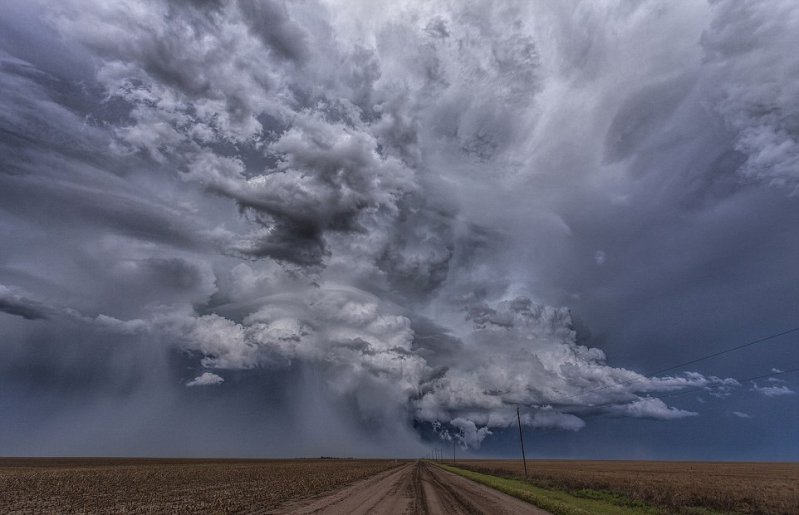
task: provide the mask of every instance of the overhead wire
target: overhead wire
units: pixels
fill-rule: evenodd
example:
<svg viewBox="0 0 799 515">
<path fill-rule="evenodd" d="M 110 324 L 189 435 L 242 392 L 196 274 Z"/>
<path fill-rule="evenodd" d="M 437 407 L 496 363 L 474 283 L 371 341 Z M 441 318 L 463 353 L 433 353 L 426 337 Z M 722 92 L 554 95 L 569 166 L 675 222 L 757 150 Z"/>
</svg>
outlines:
<svg viewBox="0 0 799 515">
<path fill-rule="evenodd" d="M 738 345 L 718 351 L 671 366 L 645 374 L 647 376 L 653 376 L 667 372 L 723 355 L 727 354 L 793 333 L 799 332 L 799 326 L 786 330 Z M 579 397 L 583 395 L 621 386 L 627 386 L 641 381 L 639 378 L 609 385 L 604 385 L 576 393 L 565 397 L 565 399 L 570 399 Z M 743 382 L 767 377 L 771 377 L 771 374 L 753 379 L 743 379 L 738 382 Z M 695 389 L 678 393 L 680 394 L 703 389 L 706 387 L 700 387 Z"/>
<path fill-rule="evenodd" d="M 735 379 L 740 384 L 778 376 L 791 373 L 799 372 L 799 367 L 785 370 L 779 370 L 771 373 L 740 379 Z M 656 396 L 658 397 L 672 397 L 705 390 L 705 387 L 697 387 L 692 389 L 666 394 Z"/>
<path fill-rule="evenodd" d="M 655 375 L 667 372 L 676 369 L 703 361 L 739 350 L 751 346 L 789 334 L 799 331 L 799 326 L 791 329 L 778 333 L 755 340 L 736 346 L 709 354 L 705 356 L 694 359 L 666 368 L 652 372 L 647 375 Z"/>
</svg>

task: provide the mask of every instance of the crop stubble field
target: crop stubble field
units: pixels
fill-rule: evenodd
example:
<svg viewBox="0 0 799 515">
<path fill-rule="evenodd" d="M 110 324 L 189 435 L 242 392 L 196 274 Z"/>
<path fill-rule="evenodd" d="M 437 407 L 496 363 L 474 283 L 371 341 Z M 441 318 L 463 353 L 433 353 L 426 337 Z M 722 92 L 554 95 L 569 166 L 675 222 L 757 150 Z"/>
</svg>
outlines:
<svg viewBox="0 0 799 515">
<path fill-rule="evenodd" d="M 105 459 L 0 459 L 0 513 L 229 513 L 273 508 L 289 500 L 319 494 L 398 465 L 394 460 L 219 460 Z"/>
<path fill-rule="evenodd" d="M 799 463 L 734 463 L 712 462 L 596 461 L 568 461 L 564 460 L 542 461 L 528 461 L 529 480 L 536 485 L 578 493 L 586 489 L 608 491 L 664 508 L 673 513 L 687 512 L 695 506 L 728 513 L 799 514 Z M 468 460 L 458 462 L 459 467 L 497 476 L 523 478 L 523 463 L 519 460 Z"/>
<path fill-rule="evenodd" d="M 398 465 L 394 460 L 220 460 L 105 459 L 0 459 L 0 513 L 228 513 L 275 508 L 288 501 L 321 494 Z M 586 489 L 608 491 L 664 508 L 667 513 L 696 512 L 691 508 L 702 507 L 721 512 L 775 514 L 799 513 L 799 464 L 605 461 L 529 461 L 531 482 L 541 486 L 585 494 Z M 457 466 L 493 475 L 522 478 L 523 469 L 520 461 L 459 460 Z"/>
</svg>

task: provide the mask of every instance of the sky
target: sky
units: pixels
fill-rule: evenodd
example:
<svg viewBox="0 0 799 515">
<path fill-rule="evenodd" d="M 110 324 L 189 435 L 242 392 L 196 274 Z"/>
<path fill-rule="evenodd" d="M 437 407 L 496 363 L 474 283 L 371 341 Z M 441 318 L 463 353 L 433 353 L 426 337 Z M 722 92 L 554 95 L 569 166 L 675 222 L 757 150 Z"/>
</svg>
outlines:
<svg viewBox="0 0 799 515">
<path fill-rule="evenodd" d="M 680 368 L 676 365 L 799 326 L 799 4 L 792 0 L 483 1 L 185 0 L 10 0 L 0 20 L 0 438 L 0 455 L 119 456 L 418 456 L 455 443 L 463 456 L 517 456 L 517 407 L 532 458 L 799 460 L 799 350 L 799 331 Z"/>
</svg>

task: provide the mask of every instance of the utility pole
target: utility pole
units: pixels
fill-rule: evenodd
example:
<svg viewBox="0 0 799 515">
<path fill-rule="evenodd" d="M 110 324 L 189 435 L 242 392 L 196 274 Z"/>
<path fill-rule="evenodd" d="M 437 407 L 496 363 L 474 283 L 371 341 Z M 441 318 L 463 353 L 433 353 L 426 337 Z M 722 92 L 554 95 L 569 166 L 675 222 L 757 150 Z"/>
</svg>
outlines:
<svg viewBox="0 0 799 515">
<path fill-rule="evenodd" d="M 520 419 L 519 408 L 517 405 L 517 419 L 519 431 L 520 440 L 522 456 L 523 460 L 524 468 L 525 479 L 527 479 L 528 475 L 526 463 L 526 460 L 524 446 L 522 429 Z"/>
<path fill-rule="evenodd" d="M 455 461 L 456 443 L 455 439 L 453 436 L 453 466 L 455 465 Z"/>
<path fill-rule="evenodd" d="M 516 420 L 519 424 L 519 441 L 522 445 L 522 463 L 524 463 L 524 479 L 527 479 L 527 459 L 524 455 L 524 437 L 522 434 L 522 419 L 519 415 L 519 408 L 520 407 L 516 406 Z"/>
</svg>

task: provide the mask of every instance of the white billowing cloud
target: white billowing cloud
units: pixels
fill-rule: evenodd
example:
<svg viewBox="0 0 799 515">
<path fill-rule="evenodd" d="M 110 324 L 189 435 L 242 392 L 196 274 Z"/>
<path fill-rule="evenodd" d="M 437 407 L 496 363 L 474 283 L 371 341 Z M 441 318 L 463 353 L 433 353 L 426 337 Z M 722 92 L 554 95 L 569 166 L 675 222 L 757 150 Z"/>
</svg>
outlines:
<svg viewBox="0 0 799 515">
<path fill-rule="evenodd" d="M 73 318 L 120 335 L 142 334 L 147 337 L 179 342 L 180 348 L 200 355 L 202 365 L 217 370 L 285 367 L 295 361 L 316 365 L 334 393 L 355 399 L 364 416 L 387 421 L 405 411 L 417 421 L 432 423 L 443 437 L 456 438 L 462 445 L 477 448 L 493 429 L 515 425 L 517 405 L 523 408 L 521 420 L 524 425 L 542 429 L 579 430 L 586 425 L 580 414 L 605 413 L 616 416 L 670 420 L 697 414 L 667 406 L 662 400 L 638 394 L 675 391 L 686 387 L 730 388 L 736 381 L 690 373 L 675 377 L 650 378 L 631 371 L 607 366 L 601 351 L 576 344 L 568 311 L 536 305 L 522 298 L 502 302 L 493 308 L 481 303 L 463 314 L 473 328 L 461 341 L 450 341 L 451 348 L 434 350 L 435 346 L 416 339 L 409 318 L 391 312 L 397 309 L 368 293 L 341 285 L 323 284 L 307 289 L 257 298 L 257 308 L 238 322 L 217 314 L 197 315 L 185 313 L 159 314 L 148 320 L 120 320 L 103 314 L 93 319 L 75 313 Z M 189 382 L 188 386 L 216 384 L 223 379 L 209 371 Z M 254 274 L 245 264 L 233 274 Z M 436 366 L 440 360 L 450 363 L 445 367 Z"/>
<path fill-rule="evenodd" d="M 157 160 L 165 159 L 164 151 L 196 139 L 202 141 L 210 134 L 234 141 L 249 141 L 263 130 L 256 116 L 269 105 L 276 74 L 268 54 L 257 37 L 249 37 L 243 17 L 232 3 L 215 13 L 208 5 L 175 4 L 171 2 L 156 2 L 143 8 L 136 2 L 81 2 L 64 2 L 55 9 L 57 26 L 95 51 L 104 59 L 97 76 L 112 95 L 120 96 L 136 106 L 131 114 L 134 124 L 119 128 L 118 135 L 127 144 L 145 149 Z"/>
<path fill-rule="evenodd" d="M 467 315 L 475 329 L 463 337 L 464 343 L 446 371 L 423 385 L 421 398 L 417 402 L 416 416 L 423 420 L 446 420 L 454 418 L 467 418 L 481 425 L 492 427 L 505 427 L 515 422 L 514 406 L 533 408 L 533 416 L 525 418 L 525 423 L 537 427 L 554 427 L 571 430 L 580 429 L 584 423 L 579 417 L 568 412 L 577 406 L 588 407 L 597 411 L 629 416 L 668 419 L 680 418 L 694 413 L 668 408 L 659 398 L 639 398 L 637 393 L 664 392 L 690 387 L 713 387 L 731 385 L 733 381 L 691 373 L 675 377 L 646 377 L 631 371 L 607 366 L 603 352 L 598 349 L 577 345 L 568 310 L 536 305 L 523 297 L 491 307 L 485 304 L 471 307 Z"/>
<path fill-rule="evenodd" d="M 189 177 L 200 181 L 209 191 L 231 198 L 263 228 L 260 236 L 237 245 L 236 250 L 246 256 L 267 257 L 307 266 L 320 264 L 327 254 L 324 236 L 329 232 L 350 233 L 366 228 L 367 219 L 382 210 L 393 216 L 398 212 L 397 204 L 401 197 L 416 190 L 413 172 L 396 157 L 379 155 L 379 141 L 372 135 L 342 123 L 331 123 L 320 116 L 306 116 L 298 115 L 293 126 L 267 147 L 267 151 L 282 156 L 277 168 L 246 176 L 243 163 L 239 160 L 218 156 L 207 150 L 197 154 L 189 164 Z"/>
<path fill-rule="evenodd" d="M 353 397 L 369 417 L 393 416 L 406 408 L 417 421 L 449 424 L 456 432 L 451 436 L 468 446 L 477 447 L 493 428 L 506 427 L 516 423 L 515 406 L 524 406 L 522 421 L 526 426 L 577 431 L 585 425 L 579 414 L 586 411 L 621 416 L 670 420 L 697 414 L 669 407 L 658 398 L 639 397 L 638 393 L 667 392 L 689 387 L 729 387 L 735 382 L 693 373 L 675 377 L 649 378 L 628 370 L 608 367 L 600 350 L 576 345 L 568 311 L 539 306 L 520 298 L 500 303 L 494 309 L 485 304 L 473 307 L 464 315 L 474 329 L 448 350 L 438 349 L 439 354 L 454 354 L 443 369 L 436 365 L 442 359 L 425 340 L 416 340 L 409 318 L 391 313 L 393 307 L 362 291 L 324 283 L 309 290 L 286 293 L 258 299 L 260 307 L 238 323 L 218 315 L 160 317 L 152 321 L 154 330 L 180 342 L 183 349 L 199 353 L 205 366 L 217 369 L 246 369 L 284 366 L 294 361 L 317 364 L 335 393 Z"/>
<path fill-rule="evenodd" d="M 192 387 L 197 386 L 209 386 L 221 384 L 225 380 L 220 376 L 210 372 L 205 372 L 186 383 L 186 386 Z"/>
<path fill-rule="evenodd" d="M 423 359 L 414 353 L 412 347 L 413 335 L 408 318 L 387 312 L 378 298 L 361 291 L 333 285 L 322 285 L 317 288 L 260 299 L 261 308 L 249 314 L 239 323 L 218 315 L 162 317 L 152 322 L 163 337 L 180 340 L 183 349 L 195 352 L 201 356 L 203 365 L 216 369 L 251 369 L 257 367 L 283 367 L 295 362 L 315 364 L 326 379 L 331 389 L 339 395 L 353 397 L 366 416 L 381 418 L 386 414 L 395 415 L 415 393 L 427 367 Z"/>
<path fill-rule="evenodd" d="M 765 3 L 724 0 L 712 4 L 714 20 L 701 39 L 706 57 L 705 65 L 710 73 L 708 87 L 719 86 L 714 94 L 715 107 L 736 135 L 735 148 L 746 157 L 740 170 L 744 175 L 776 185 L 787 185 L 795 190 L 799 180 L 799 131 L 795 122 L 799 116 L 799 85 L 794 79 L 799 73 L 799 56 L 787 50 L 796 44 L 796 21 L 799 17 L 799 5 L 787 0 Z"/>
<path fill-rule="evenodd" d="M 730 413 L 736 417 L 744 419 L 749 419 L 753 418 L 752 416 L 744 412 L 737 411 L 733 411 Z"/>
<path fill-rule="evenodd" d="M 535 428 L 580 430 L 591 413 L 670 420 L 697 414 L 668 406 L 656 394 L 697 387 L 721 397 L 739 385 L 734 380 L 689 372 L 656 378 L 609 365 L 603 350 L 581 345 L 570 311 L 550 298 L 570 298 L 570 252 L 596 272 L 623 265 L 624 254 L 594 228 L 641 234 L 641 226 L 690 201 L 679 188 L 714 183 L 720 173 L 795 187 L 797 178 L 797 79 L 797 53 L 791 52 L 797 9 L 792 2 L 758 3 L 580 2 L 567 9 L 554 3 L 428 2 L 203 2 L 87 0 L 47 6 L 48 16 L 66 39 L 82 44 L 96 65 L 95 80 L 112 112 L 80 144 L 125 167 L 89 161 L 81 171 L 28 187 L 38 195 L 61 186 L 82 220 L 105 221 L 101 231 L 80 236 L 98 263 L 82 282 L 63 271 L 64 282 L 93 284 L 107 294 L 101 300 L 83 301 L 73 318 L 99 331 L 160 342 L 187 352 L 211 370 L 260 370 L 310 363 L 338 396 L 354 400 L 365 420 L 391 423 L 398 418 L 430 424 L 464 444 L 475 448 L 495 429 L 515 424 L 515 407 L 523 406 L 522 423 Z M 12 121 L 22 127 L 30 117 L 19 98 L 23 90 L 65 127 L 76 125 L 76 116 L 35 87 L 25 62 L 4 60 L 23 71 L 1 85 L 15 91 Z M 62 313 L 2 286 L 0 311 L 34 320 Z M 208 371 L 187 384 L 212 384 L 223 379 Z M 766 396 L 794 393 L 782 385 L 758 388 Z M 722 168 L 725 157 L 740 165 Z M 89 286 L 81 299 L 96 298 Z M 721 194 L 708 188 L 701 199 Z"/>
<path fill-rule="evenodd" d="M 473 448 L 479 448 L 482 441 L 492 432 L 486 427 L 482 427 L 478 429 L 474 421 L 457 418 L 450 421 L 450 424 L 460 432 L 458 436 L 464 447 Z"/>
<path fill-rule="evenodd" d="M 667 406 L 661 399 L 649 397 L 646 397 L 627 404 L 614 406 L 608 410 L 612 414 L 622 416 L 628 416 L 637 418 L 668 419 L 675 419 L 698 415 L 698 413 Z"/>
<path fill-rule="evenodd" d="M 755 383 L 752 387 L 752 391 L 759 393 L 767 397 L 775 397 L 789 395 L 793 395 L 797 393 L 788 387 L 784 385 L 774 386 L 760 386 Z"/>
</svg>

